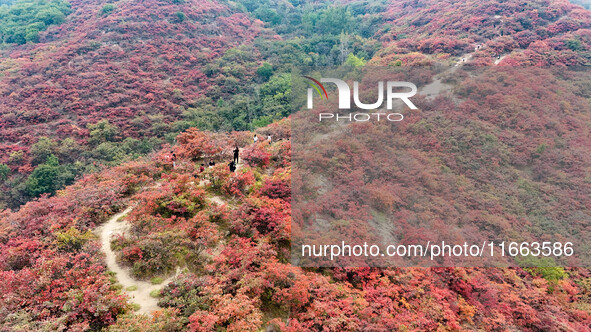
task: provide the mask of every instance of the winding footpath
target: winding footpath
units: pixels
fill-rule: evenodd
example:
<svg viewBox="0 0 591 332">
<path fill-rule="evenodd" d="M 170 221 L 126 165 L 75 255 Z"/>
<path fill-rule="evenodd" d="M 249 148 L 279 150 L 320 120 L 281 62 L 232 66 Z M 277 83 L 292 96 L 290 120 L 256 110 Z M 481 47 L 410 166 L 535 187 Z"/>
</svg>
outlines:
<svg viewBox="0 0 591 332">
<path fill-rule="evenodd" d="M 114 215 L 103 224 L 97 228 L 97 232 L 101 240 L 101 250 L 105 253 L 107 266 L 109 270 L 115 273 L 118 281 L 123 287 L 122 291 L 129 295 L 133 303 L 140 305 L 138 313 L 149 314 L 158 309 L 158 299 L 150 295 L 151 292 L 162 289 L 173 277 L 164 280 L 161 284 L 153 284 L 149 282 L 137 280 L 132 277 L 129 269 L 117 263 L 116 255 L 111 248 L 110 242 L 113 235 L 127 232 L 131 228 L 127 220 L 117 221 L 133 210 L 133 205 L 124 210 Z"/>
<path fill-rule="evenodd" d="M 503 55 L 499 58 L 494 61 L 494 64 L 497 65 L 506 57 L 510 54 L 506 54 L 504 55 Z"/>
<path fill-rule="evenodd" d="M 104 223 L 95 229 L 96 234 L 100 237 L 101 245 L 101 250 L 105 253 L 106 259 L 106 264 L 109 271 L 114 272 L 118 283 L 122 285 L 122 291 L 129 296 L 132 302 L 139 305 L 138 313 L 143 314 L 150 314 L 156 310 L 161 309 L 158 305 L 158 298 L 151 296 L 152 292 L 160 290 L 169 283 L 172 279 L 180 274 L 181 270 L 177 267 L 176 274 L 166 279 L 161 284 L 153 284 L 147 281 L 138 280 L 134 279 L 129 268 L 118 263 L 116 254 L 111 248 L 111 240 L 114 235 L 129 232 L 131 225 L 124 217 L 133 210 L 134 206 L 132 205 L 124 210 L 112 216 Z M 226 200 L 220 196 L 214 195 L 207 198 L 209 201 L 218 205 L 227 205 Z M 243 164 L 238 162 L 237 169 L 242 168 Z M 199 186 L 205 186 L 204 181 L 200 181 Z M 221 246 L 218 246 L 217 251 L 221 250 Z M 160 185 L 159 183 L 156 188 Z"/>
<path fill-rule="evenodd" d="M 454 72 L 460 67 L 468 63 L 473 58 L 473 53 L 467 53 L 460 56 L 453 66 L 442 72 L 438 74 L 434 77 L 432 82 L 424 86 L 420 89 L 420 93 L 426 96 L 427 99 L 432 99 L 444 92 L 452 90 L 453 86 L 449 84 L 442 82 L 442 77 L 446 75 Z M 504 54 L 499 58 L 494 61 L 494 65 L 497 65 L 510 54 Z"/>
</svg>

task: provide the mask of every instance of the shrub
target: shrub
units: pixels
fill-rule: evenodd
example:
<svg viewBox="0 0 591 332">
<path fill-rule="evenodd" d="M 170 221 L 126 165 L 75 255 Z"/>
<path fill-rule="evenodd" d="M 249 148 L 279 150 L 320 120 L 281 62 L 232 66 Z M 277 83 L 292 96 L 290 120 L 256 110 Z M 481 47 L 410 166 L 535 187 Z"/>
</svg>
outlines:
<svg viewBox="0 0 591 332">
<path fill-rule="evenodd" d="M 271 178 L 266 180 L 260 190 L 260 193 L 270 198 L 288 200 L 291 196 L 291 189 L 289 180 L 278 178 Z"/>
<path fill-rule="evenodd" d="M 265 62 L 256 70 L 257 75 L 264 79 L 266 81 L 272 76 L 274 71 L 272 65 L 266 62 Z"/>
<path fill-rule="evenodd" d="M 115 5 L 111 4 L 107 4 L 102 7 L 101 12 L 103 15 L 107 15 L 111 13 L 111 12 L 115 10 Z"/>
<path fill-rule="evenodd" d="M 124 315 L 119 316 L 114 324 L 103 330 L 103 331 L 108 332 L 134 331 L 144 331 L 148 332 L 163 331 L 183 331 L 183 323 L 181 318 L 177 317 L 179 310 L 171 308 L 166 308 L 158 311 L 158 314 L 152 315 L 149 320 L 146 315 L 140 315 L 132 313 L 128 313 Z M 139 305 L 134 304 L 138 308 L 139 310 Z"/>
<path fill-rule="evenodd" d="M 122 252 L 122 259 L 126 262 L 133 263 L 142 259 L 143 258 L 143 254 L 142 249 L 136 246 L 132 246 L 134 247 L 128 247 L 123 249 Z"/>
<path fill-rule="evenodd" d="M 244 160 L 248 166 L 253 167 L 264 167 L 269 165 L 270 159 L 271 154 L 265 150 L 265 143 L 257 143 L 259 144 L 254 144 L 244 149 L 242 155 Z"/>
<path fill-rule="evenodd" d="M 179 155 L 196 160 L 205 156 L 211 156 L 221 151 L 220 147 L 213 144 L 210 135 L 195 128 L 189 128 L 188 130 L 178 135 L 177 140 L 180 146 Z"/>
<path fill-rule="evenodd" d="M 218 164 L 212 168 L 205 171 L 210 181 L 212 189 L 218 190 L 222 188 L 228 181 L 231 175 L 228 166 L 224 164 Z"/>
<path fill-rule="evenodd" d="M 159 277 L 154 277 L 150 279 L 150 282 L 153 284 L 161 284 L 164 280 L 163 278 Z"/>
<path fill-rule="evenodd" d="M 0 181 L 5 181 L 8 177 L 9 174 L 11 170 L 6 164 L 0 164 Z"/>
<path fill-rule="evenodd" d="M 179 11 L 175 13 L 176 19 L 178 22 L 182 22 L 186 20 L 186 16 L 183 12 Z"/>
<path fill-rule="evenodd" d="M 81 249 L 86 242 L 87 242 L 94 237 L 91 231 L 87 231 L 83 233 L 74 227 L 70 227 L 67 231 L 61 232 L 56 233 L 57 242 L 60 249 L 68 251 L 76 251 Z"/>
<path fill-rule="evenodd" d="M 67 1 L 56 0 L 52 1 L 41 0 L 37 1 L 17 0 L 7 6 L 0 6 L 0 15 L 2 18 L 0 21 L 0 42 L 23 44 L 27 42 L 39 42 L 38 33 L 47 29 L 48 26 L 60 24 L 64 22 L 66 16 L 71 12 L 70 5 Z"/>
<path fill-rule="evenodd" d="M 256 181 L 252 172 L 248 170 L 240 170 L 232 176 L 223 184 L 222 188 L 223 192 L 229 195 L 242 196 L 246 193 L 247 187 L 251 185 Z"/>
<path fill-rule="evenodd" d="M 46 163 L 39 165 L 27 179 L 25 183 L 26 190 L 29 195 L 33 197 L 37 197 L 45 193 L 54 194 L 59 189 L 66 185 L 70 184 L 74 179 L 74 175 L 65 167 L 60 165 L 58 159 L 53 154 L 47 158 Z"/>
</svg>

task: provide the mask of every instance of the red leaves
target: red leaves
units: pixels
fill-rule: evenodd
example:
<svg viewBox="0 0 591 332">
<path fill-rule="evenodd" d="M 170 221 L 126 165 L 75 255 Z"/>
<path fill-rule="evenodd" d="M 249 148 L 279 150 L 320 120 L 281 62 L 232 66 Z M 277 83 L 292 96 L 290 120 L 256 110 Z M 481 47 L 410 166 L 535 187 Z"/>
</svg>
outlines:
<svg viewBox="0 0 591 332">
<path fill-rule="evenodd" d="M 267 151 L 268 144 L 265 142 L 258 142 L 260 143 L 253 144 L 243 149 L 242 154 L 242 158 L 246 163 L 248 165 L 252 167 L 264 167 L 268 165 L 270 161 L 271 154 Z"/>
<path fill-rule="evenodd" d="M 291 171 L 280 169 L 275 172 L 274 177 L 268 178 L 264 181 L 263 186 L 259 190 L 261 194 L 266 196 L 272 199 L 280 199 L 284 200 L 289 201 L 291 197 Z"/>
<path fill-rule="evenodd" d="M 122 259 L 129 262 L 133 264 L 136 261 L 140 260 L 144 257 L 143 256 L 141 248 L 137 247 L 138 246 L 134 246 L 132 247 L 124 248 L 122 251 Z"/>
<path fill-rule="evenodd" d="M 259 198 L 256 197 L 246 198 L 243 204 L 237 212 L 236 217 L 232 222 L 233 230 L 239 234 L 246 235 L 253 234 L 258 237 L 260 235 L 270 235 L 274 242 L 288 239 L 290 230 L 289 206 L 286 206 L 285 203 L 278 199 L 271 199 L 263 196 Z"/>
<path fill-rule="evenodd" d="M 218 327 L 225 327 L 227 331 L 232 331 L 236 332 L 243 331 L 255 331 L 261 326 L 263 315 L 258 307 L 257 301 L 242 294 L 238 294 L 233 296 L 229 294 L 214 294 L 209 301 L 214 313 L 210 312 L 198 311 L 189 317 L 190 322 L 189 327 L 190 331 L 201 331 L 205 332 L 214 330 Z"/>
<path fill-rule="evenodd" d="M 56 320 L 56 325 L 64 327 L 70 324 L 92 325 L 99 327 L 113 323 L 117 315 L 124 311 L 125 299 L 110 288 L 110 284 L 102 267 L 91 261 L 89 256 L 85 254 L 79 254 L 52 258 L 41 260 L 30 269 L 26 269 L 18 272 L 2 272 L 2 282 L 0 282 L 0 290 L 6 295 L 1 301 L 2 307 L 10 312 L 18 312 L 22 307 L 26 308 L 38 319 Z M 56 317 L 62 317 L 63 321 L 58 321 Z M 5 319 L 0 313 L 0 319 Z"/>
<path fill-rule="evenodd" d="M 255 180 L 254 176 L 252 172 L 246 169 L 240 169 L 231 175 L 225 182 L 222 187 L 223 192 L 229 195 L 234 196 L 243 196 L 246 192 L 247 188 L 253 184 L 254 184 Z"/>
<path fill-rule="evenodd" d="M 214 145 L 210 138 L 210 135 L 195 128 L 191 128 L 177 136 L 177 141 L 180 145 L 178 153 L 181 156 L 195 160 L 207 156 L 212 156 L 222 151 L 221 146 Z"/>
<path fill-rule="evenodd" d="M 155 169 L 150 163 L 133 162 L 128 165 L 104 171 L 99 174 L 88 175 L 56 197 L 44 198 L 29 203 L 17 212 L 0 214 L 0 238 L 8 241 L 0 241 L 0 256 L 1 266 L 0 290 L 4 295 L 0 300 L 0 307 L 6 310 L 0 312 L 0 320 L 9 324 L 5 319 L 8 313 L 28 314 L 32 323 L 22 328 L 36 330 L 35 320 L 51 322 L 57 329 L 100 328 L 111 324 L 128 307 L 125 298 L 113 289 L 103 267 L 95 240 L 89 239 L 87 231 L 125 204 L 123 196 L 130 188 L 153 176 Z M 75 240 L 76 234 L 83 236 L 85 240 L 64 249 L 63 241 Z M 73 229 L 81 231 L 70 233 L 71 237 L 56 240 L 56 236 Z M 141 255 L 136 249 L 132 254 Z"/>
<path fill-rule="evenodd" d="M 206 332 L 215 330 L 216 323 L 218 322 L 219 318 L 218 316 L 208 312 L 204 311 L 197 311 L 189 317 L 189 327 L 190 331 L 199 332 Z"/>
<path fill-rule="evenodd" d="M 389 25 L 394 28 L 376 33 L 385 44 L 384 49 L 371 61 L 384 65 L 395 64 L 398 59 L 403 64 L 407 63 L 402 55 L 415 51 L 437 55 L 439 58 L 441 53 L 459 55 L 473 52 L 476 45 L 483 45 L 475 55 L 482 54 L 469 62 L 473 64 L 490 65 L 492 58 L 519 48 L 528 49 L 524 52 L 518 51 L 522 57 L 511 65 L 546 65 L 553 64 L 580 65 L 589 64 L 583 52 L 591 46 L 588 42 L 570 44 L 571 48 L 576 48 L 578 52 L 573 52 L 558 43 L 553 43 L 552 51 L 543 55 L 544 60 L 540 61 L 537 51 L 529 52 L 530 45 L 537 41 L 555 41 L 577 40 L 568 34 L 577 33 L 589 28 L 589 14 L 576 5 L 563 1 L 556 3 L 518 3 L 514 1 L 507 1 L 502 3 L 478 2 L 471 1 L 455 3 L 451 6 L 437 1 L 426 1 L 421 7 L 412 6 L 402 3 L 391 3 L 385 16 Z"/>
<path fill-rule="evenodd" d="M 458 55 L 464 53 L 470 45 L 466 41 L 455 38 L 450 38 L 440 37 L 438 38 L 428 38 L 421 40 L 417 46 L 418 50 L 424 53 L 430 54 L 441 53 L 449 53 Z"/>
<path fill-rule="evenodd" d="M 42 135 L 58 140 L 74 136 L 79 139 L 84 151 L 91 149 L 83 140 L 88 135 L 78 127 L 106 118 L 121 129 L 121 136 L 139 138 L 161 137 L 173 130 L 170 124 L 183 117 L 179 109 L 193 107 L 194 102 L 205 96 L 215 85 L 218 74 L 206 78 L 202 72 L 204 66 L 231 48 L 250 44 L 262 27 L 253 26 L 247 13 L 235 13 L 234 9 L 215 1 L 169 1 L 148 0 L 117 5 L 116 10 L 105 16 L 100 13 L 101 5 L 95 2 L 73 1 L 73 12 L 62 26 L 49 29 L 47 39 L 41 34 L 42 43 L 24 47 L 2 50 L 3 56 L 12 59 L 0 84 L 0 142 L 27 148 Z M 15 163 L 23 166 L 18 172 L 25 175 L 33 171 L 28 164 L 28 152 L 25 148 L 24 161 Z M 183 12 L 188 19 L 181 24 L 171 18 L 177 12 Z M 10 154 L 0 153 L 0 159 L 6 159 Z M 156 117 L 155 122 L 147 120 Z"/>
</svg>

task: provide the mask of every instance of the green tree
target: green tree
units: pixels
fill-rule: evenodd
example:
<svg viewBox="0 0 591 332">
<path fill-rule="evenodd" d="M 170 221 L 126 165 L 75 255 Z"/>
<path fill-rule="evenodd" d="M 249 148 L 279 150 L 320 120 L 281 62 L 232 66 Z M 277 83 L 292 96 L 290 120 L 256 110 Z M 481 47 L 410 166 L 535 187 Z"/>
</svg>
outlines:
<svg viewBox="0 0 591 332">
<path fill-rule="evenodd" d="M 0 6 L 0 41 L 6 43 L 12 43 L 23 44 L 27 42 L 39 42 L 39 32 L 45 30 L 48 26 L 60 24 L 64 22 L 66 17 L 71 11 L 69 3 L 63 0 L 54 0 L 50 1 L 44 0 L 17 0 L 6 6 Z"/>
<path fill-rule="evenodd" d="M 30 150 L 30 154 L 32 158 L 32 164 L 36 165 L 40 164 L 46 161 L 48 157 L 55 153 L 57 149 L 57 143 L 49 138 L 47 137 L 41 137 L 36 143 L 32 145 Z"/>
<path fill-rule="evenodd" d="M 348 7 L 338 6 L 332 6 L 319 11 L 315 10 L 311 10 L 303 15 L 302 22 L 310 34 L 329 34 L 336 35 L 345 32 L 351 32 L 356 25 L 355 18 Z"/>
<path fill-rule="evenodd" d="M 103 15 L 107 15 L 111 13 L 111 12 L 115 10 L 115 5 L 111 4 L 106 4 L 102 7 L 101 12 Z"/>
<path fill-rule="evenodd" d="M 255 17 L 261 20 L 261 21 L 271 23 L 272 25 L 276 25 L 281 23 L 281 17 L 277 12 L 276 10 L 272 9 L 265 5 L 260 7 L 254 11 L 254 13 Z"/>
<path fill-rule="evenodd" d="M 291 74 L 287 73 L 283 73 L 272 76 L 270 80 L 266 83 L 261 86 L 260 90 L 261 98 L 271 97 L 277 99 L 288 100 L 291 93 Z"/>
<path fill-rule="evenodd" d="M 60 166 L 58 158 L 53 155 L 50 155 L 44 164 L 37 166 L 28 178 L 25 183 L 26 192 L 33 197 L 37 197 L 45 193 L 55 194 L 56 191 L 73 182 L 74 176 L 68 168 Z"/>
<path fill-rule="evenodd" d="M 5 181 L 10 173 L 11 169 L 5 164 L 0 164 L 0 179 L 1 181 Z"/>
<path fill-rule="evenodd" d="M 274 71 L 272 65 L 266 62 L 264 62 L 257 70 L 257 75 L 261 77 L 266 81 L 272 76 Z"/>
<path fill-rule="evenodd" d="M 120 146 L 111 142 L 103 142 L 94 148 L 90 153 L 93 158 L 109 165 L 115 165 L 125 160 L 126 155 Z"/>
<path fill-rule="evenodd" d="M 78 143 L 72 138 L 68 137 L 61 141 L 57 150 L 57 155 L 59 159 L 63 162 L 70 163 L 74 163 L 78 159 L 82 149 Z"/>
<path fill-rule="evenodd" d="M 42 22 L 37 22 L 30 24 L 26 27 L 25 32 L 25 40 L 28 42 L 38 42 L 39 36 L 39 32 L 45 29 L 46 25 Z"/>
<path fill-rule="evenodd" d="M 106 142 L 114 141 L 116 136 L 119 132 L 117 127 L 110 124 L 108 120 L 102 120 L 94 124 L 88 124 L 87 127 L 89 130 L 89 137 L 90 135 L 89 143 L 96 146 L 97 145 Z"/>
<path fill-rule="evenodd" d="M 63 23 L 65 19 L 64 13 L 57 8 L 53 7 L 48 7 L 41 10 L 35 15 L 35 19 L 40 22 L 44 23 L 48 26 L 53 24 L 57 25 Z"/>
<path fill-rule="evenodd" d="M 186 20 L 186 16 L 183 12 L 179 11 L 175 13 L 176 19 L 178 22 L 182 22 Z"/>
<path fill-rule="evenodd" d="M 345 65 L 353 67 L 360 67 L 364 66 L 366 62 L 365 59 L 357 57 L 353 53 L 349 53 L 347 58 L 345 62 Z"/>
<path fill-rule="evenodd" d="M 573 51 L 578 51 L 582 49 L 583 48 L 581 43 L 579 40 L 575 39 L 570 39 L 565 41 L 565 45 L 570 49 Z"/>
</svg>

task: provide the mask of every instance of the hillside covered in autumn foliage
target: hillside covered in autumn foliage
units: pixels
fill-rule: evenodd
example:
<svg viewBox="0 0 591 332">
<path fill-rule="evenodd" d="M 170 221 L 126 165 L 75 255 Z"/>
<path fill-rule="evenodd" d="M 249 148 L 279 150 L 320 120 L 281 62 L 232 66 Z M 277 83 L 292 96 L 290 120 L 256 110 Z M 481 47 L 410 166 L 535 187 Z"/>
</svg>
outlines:
<svg viewBox="0 0 591 332">
<path fill-rule="evenodd" d="M 292 181 L 309 185 L 314 195 L 306 210 L 337 217 L 353 236 L 363 237 L 365 216 L 378 215 L 408 232 L 407 241 L 443 238 L 451 225 L 468 239 L 475 229 L 515 240 L 537 235 L 553 241 L 576 238 L 587 253 L 591 210 L 591 80 L 584 70 L 591 64 L 591 11 L 565 0 L 506 1 L 374 0 L 309 1 L 305 0 L 36 0 L 0 0 L 0 331 L 591 331 L 591 271 L 580 261 L 560 266 L 549 260 L 530 266 L 505 268 L 299 267 L 292 264 L 292 234 L 302 226 L 292 212 Z M 375 126 L 353 125 L 334 136 L 321 137 L 330 143 L 323 146 L 304 145 L 309 166 L 297 169 L 295 130 L 307 129 L 294 124 L 300 104 L 292 76 L 293 67 L 358 69 L 371 67 L 420 68 L 419 90 L 431 85 L 437 74 L 453 96 L 416 96 L 417 111 L 406 113 L 404 121 Z M 361 148 L 386 141 L 390 147 L 379 159 Z M 241 150 L 235 173 L 227 167 L 236 146 Z M 322 175 L 331 185 L 319 186 L 307 171 Z M 396 179 L 394 186 L 379 181 L 378 173 Z M 362 165 L 362 171 L 352 172 L 352 165 Z M 358 203 L 361 196 L 372 204 Z M 380 75 L 367 78 L 372 84 Z"/>
<path fill-rule="evenodd" d="M 459 56 L 471 52 L 471 64 L 488 64 L 502 60 L 502 65 L 589 65 L 590 11 L 566 1 L 530 1 L 525 4 L 509 1 L 341 1 L 337 3 L 300 1 L 206 1 L 160 0 L 110 2 L 98 1 L 43 1 L 34 7 L 31 0 L 12 0 L 0 8 L 2 46 L 0 50 L 0 178 L 1 184 L 0 207 L 17 208 L 26 201 L 46 193 L 52 194 L 87 173 L 150 153 L 165 143 L 173 143 L 177 134 L 190 127 L 206 130 L 249 130 L 283 118 L 293 111 L 290 104 L 290 71 L 293 66 L 383 65 L 388 66 L 452 63 Z M 484 45 L 473 53 L 474 45 Z"/>
<path fill-rule="evenodd" d="M 165 150 L 149 159 L 133 162 L 85 177 L 56 196 L 29 203 L 16 213 L 3 213 L 0 237 L 2 244 L 1 321 L 8 330 L 67 329 L 71 330 L 148 331 L 211 331 L 215 330 L 252 331 L 264 328 L 285 331 L 320 330 L 338 331 L 377 330 L 473 330 L 528 330 L 567 329 L 583 331 L 589 327 L 590 276 L 588 270 L 574 268 L 494 269 L 473 268 L 405 269 L 348 268 L 320 269 L 294 267 L 289 262 L 290 212 L 290 162 L 289 120 L 259 130 L 259 134 L 270 133 L 281 139 L 273 143 L 249 144 L 250 133 L 215 134 L 190 131 L 177 138 L 183 142 L 173 149 L 182 159 L 174 170 Z M 133 313 L 133 291 L 122 292 L 115 276 L 109 275 L 103 265 L 97 237 L 91 232 L 111 215 L 129 206 L 135 207 L 126 217 L 131 225 L 130 231 L 111 239 L 119 260 L 139 279 L 170 276 L 178 266 L 181 273 L 154 295 L 162 308 L 150 317 Z M 226 146 L 243 145 L 243 165 L 232 175 L 224 163 L 199 173 L 196 166 L 206 151 L 218 160 Z M 205 187 L 202 178 L 211 179 Z"/>
</svg>

